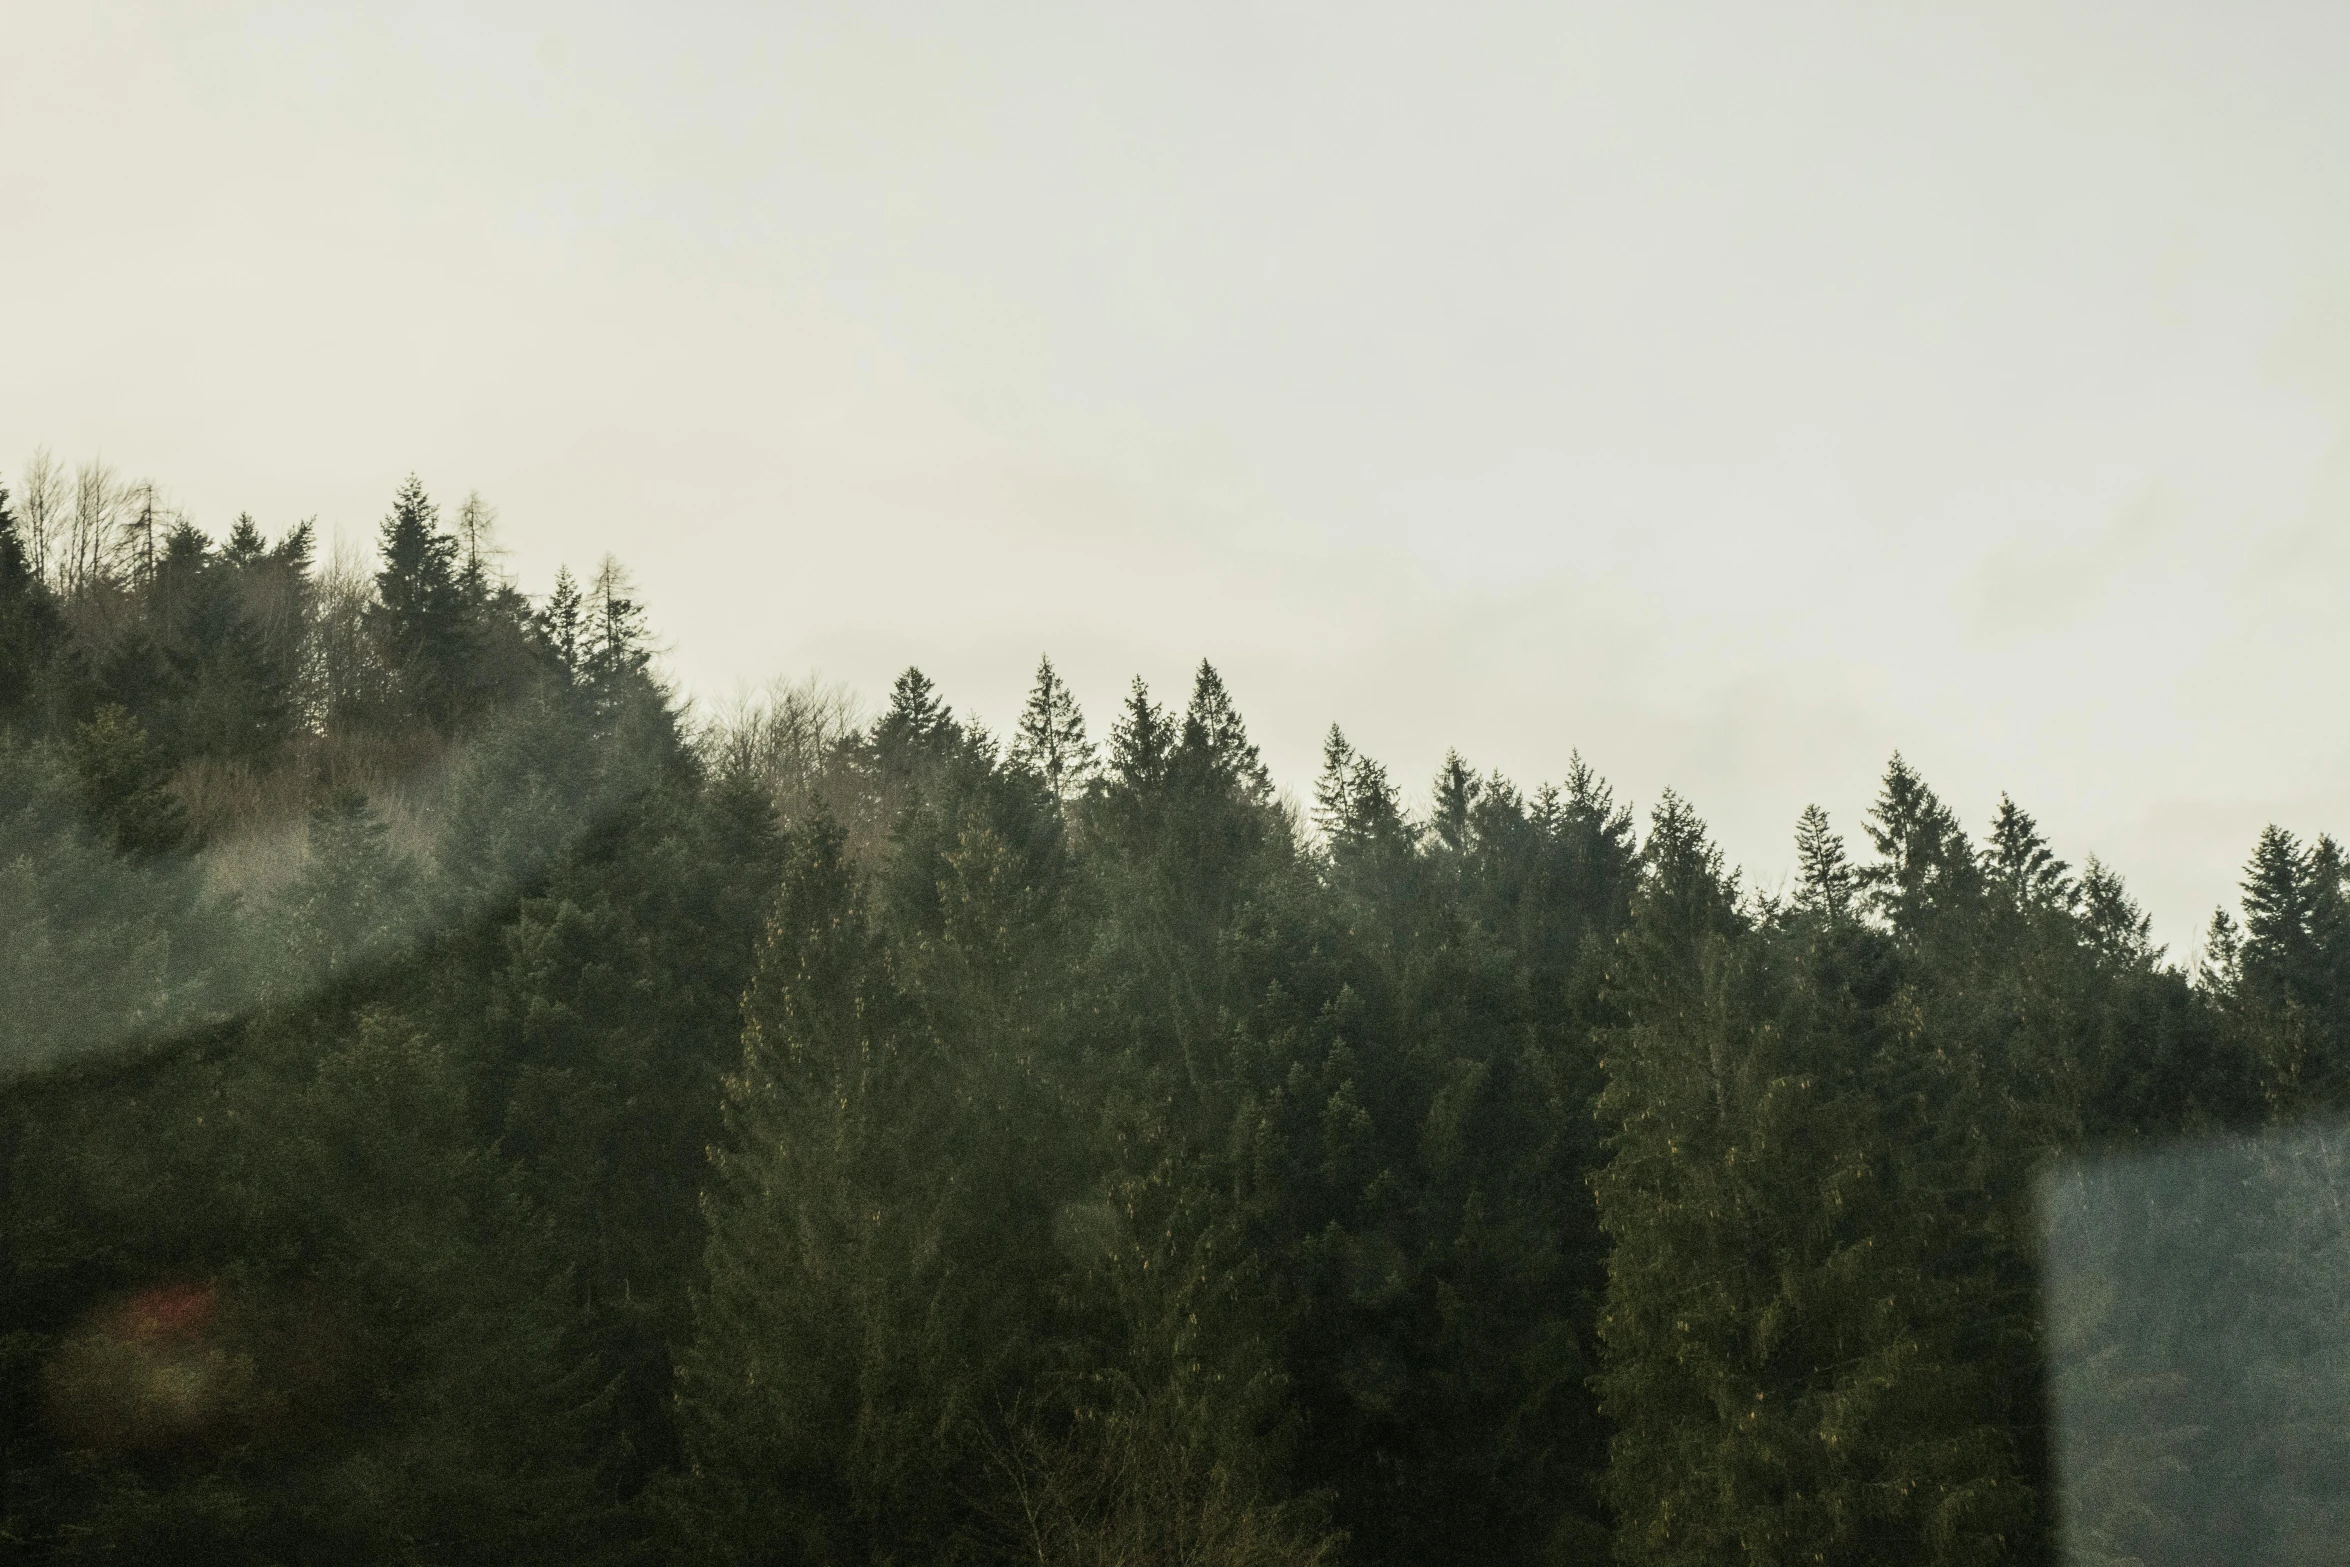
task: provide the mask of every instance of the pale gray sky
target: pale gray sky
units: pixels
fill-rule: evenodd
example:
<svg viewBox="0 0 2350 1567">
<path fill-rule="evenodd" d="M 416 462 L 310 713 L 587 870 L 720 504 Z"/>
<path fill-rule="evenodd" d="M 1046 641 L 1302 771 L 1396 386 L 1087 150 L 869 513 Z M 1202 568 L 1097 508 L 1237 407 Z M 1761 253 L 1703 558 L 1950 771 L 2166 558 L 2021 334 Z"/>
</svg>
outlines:
<svg viewBox="0 0 2350 1567">
<path fill-rule="evenodd" d="M 1220 664 L 1283 782 L 1303 788 L 1330 719 L 1408 780 L 1427 777 L 1448 744 L 1532 783 L 1582 752 L 1643 808 L 1674 785 L 1764 883 L 1786 874 L 1795 814 L 1816 799 L 1850 832 L 1896 746 L 1977 827 L 2009 789 L 2075 859 L 2115 862 L 2181 950 L 2232 884 L 2260 824 L 2350 829 L 2350 615 L 2350 19 L 2328 4 L 1250 6 L 88 4 L 0 3 L 0 468 L 37 444 L 156 477 L 215 528 L 241 510 L 365 534 L 410 468 L 448 502 L 477 487 L 497 506 L 524 586 L 615 550 L 640 576 L 683 687 L 707 695 L 812 666 L 874 694 L 909 660 L 1000 723 L 1049 649 L 1103 730 L 1131 673 L 1178 700 L 1198 656 Z"/>
</svg>

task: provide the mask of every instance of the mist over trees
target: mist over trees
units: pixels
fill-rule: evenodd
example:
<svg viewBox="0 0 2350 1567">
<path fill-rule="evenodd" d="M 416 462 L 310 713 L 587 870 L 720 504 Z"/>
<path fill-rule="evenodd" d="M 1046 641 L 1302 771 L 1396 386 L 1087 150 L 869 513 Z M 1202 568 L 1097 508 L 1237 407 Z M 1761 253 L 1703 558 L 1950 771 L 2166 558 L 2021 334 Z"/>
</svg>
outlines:
<svg viewBox="0 0 2350 1567">
<path fill-rule="evenodd" d="M 206 533 L 149 486 L 36 455 L 0 510 L 0 1537 L 26 1560 L 847 1563 L 2025 1563 L 2055 1559 L 2046 1383 L 2130 1365 L 2119 1320 L 2051 1345 L 2042 1326 L 2033 1183 L 2055 1159 L 2350 1109 L 2350 919 L 2341 846 L 2270 828 L 2194 973 L 2167 962 L 2114 869 L 2065 863 L 2014 801 L 1975 833 L 1897 756 L 1855 844 L 1815 809 L 1793 824 L 1801 876 L 1780 896 L 1748 889 L 1681 798 L 1637 811 L 1586 764 L 1531 790 L 1449 755 L 1421 799 L 1332 726 L 1309 804 L 1279 795 L 1218 672 L 1087 716 L 1047 659 L 1010 731 L 993 735 L 910 668 L 870 719 L 847 691 L 800 683 L 700 716 L 660 683 L 644 609 L 616 562 L 529 596 L 502 574 L 485 503 L 443 511 L 413 478 L 391 498 L 373 563 L 323 561 L 309 524 Z M 2097 1561 L 2184 1527 L 2141 1483 Z"/>
</svg>

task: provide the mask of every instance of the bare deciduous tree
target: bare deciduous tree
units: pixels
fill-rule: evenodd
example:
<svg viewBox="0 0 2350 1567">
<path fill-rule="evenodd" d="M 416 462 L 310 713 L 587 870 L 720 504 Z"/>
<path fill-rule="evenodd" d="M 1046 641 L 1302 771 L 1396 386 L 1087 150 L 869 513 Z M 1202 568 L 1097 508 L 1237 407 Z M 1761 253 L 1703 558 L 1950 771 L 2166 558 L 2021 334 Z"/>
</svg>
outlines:
<svg viewBox="0 0 2350 1567">
<path fill-rule="evenodd" d="M 384 697 L 382 662 L 372 654 L 369 609 L 376 602 L 374 581 L 364 554 L 347 540 L 338 536 L 312 590 L 313 631 L 303 685 L 305 704 L 312 723 L 318 727 L 362 721 L 375 715 Z"/>
<path fill-rule="evenodd" d="M 19 511 L 23 540 L 35 572 L 55 586 L 68 513 L 65 473 L 46 447 L 35 447 L 25 460 L 22 472 Z"/>
<path fill-rule="evenodd" d="M 778 678 L 757 693 L 739 696 L 700 728 L 700 748 L 715 774 L 751 783 L 772 798 L 779 817 L 786 823 L 801 821 L 830 803 L 835 815 L 842 814 L 828 786 L 837 777 L 846 788 L 843 748 L 862 728 L 863 714 L 846 685 L 825 682 L 812 674 L 797 680 Z"/>
<path fill-rule="evenodd" d="M 463 580 L 475 591 L 493 591 L 505 585 L 496 563 L 507 553 L 495 540 L 496 510 L 485 501 L 477 489 L 469 492 L 457 513 L 456 529 Z"/>
<path fill-rule="evenodd" d="M 79 465 L 73 480 L 71 512 L 67 519 L 55 580 L 65 597 L 79 597 L 114 576 L 120 567 L 121 552 L 118 524 L 124 490 L 113 470 L 102 459 L 93 458 Z"/>
</svg>

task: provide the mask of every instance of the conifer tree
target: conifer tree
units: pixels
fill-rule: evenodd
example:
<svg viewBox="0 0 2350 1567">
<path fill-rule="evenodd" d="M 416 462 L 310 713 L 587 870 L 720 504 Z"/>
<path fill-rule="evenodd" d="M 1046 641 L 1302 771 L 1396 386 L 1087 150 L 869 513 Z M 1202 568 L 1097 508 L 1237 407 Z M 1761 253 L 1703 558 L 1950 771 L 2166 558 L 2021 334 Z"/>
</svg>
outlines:
<svg viewBox="0 0 2350 1567">
<path fill-rule="evenodd" d="M 1174 739 L 1164 710 L 1152 701 L 1141 677 L 1136 677 L 1112 734 L 1112 766 L 1120 782 L 1130 790 L 1143 790 L 1161 778 Z"/>
<path fill-rule="evenodd" d="M 794 837 L 745 1016 L 742 1070 L 725 1085 L 726 1138 L 714 1152 L 706 1294 L 695 1301 L 695 1334 L 679 1370 L 688 1469 L 685 1530 L 717 1561 L 885 1560 L 951 1530 L 961 1421 L 982 1412 L 970 1367 L 996 1351 L 971 1324 L 955 1265 L 980 1234 L 941 1147 L 962 1147 L 936 1055 L 908 1012 L 874 940 L 839 829 L 821 822 Z"/>
<path fill-rule="evenodd" d="M 1089 782 L 1094 770 L 1094 751 L 1087 739 L 1084 720 L 1072 694 L 1047 657 L 1040 659 L 1035 683 L 1023 709 L 1011 751 L 1012 761 L 1036 772 L 1056 800 L 1065 804 Z"/>
<path fill-rule="evenodd" d="M 1348 818 L 1353 789 L 1353 777 L 1359 758 L 1335 721 L 1326 734 L 1323 744 L 1323 769 L 1315 785 L 1312 822 L 1328 841 L 1335 838 L 1343 829 Z"/>
<path fill-rule="evenodd" d="M 381 629 L 387 663 L 397 673 L 415 715 L 445 733 L 452 731 L 470 706 L 474 628 L 458 579 L 458 542 L 439 530 L 437 511 L 413 474 L 403 484 L 380 530 L 381 567 L 376 576 L 378 602 L 372 612 Z"/>
<path fill-rule="evenodd" d="M 1472 815 L 1480 794 L 1480 783 L 1457 752 L 1448 749 L 1435 786 L 1435 806 L 1432 824 L 1439 842 L 1449 850 L 1459 853 L 1468 847 Z"/>
<path fill-rule="evenodd" d="M 1312 818 L 1336 867 L 1351 875 L 1394 873 L 1418 835 L 1405 821 L 1387 772 L 1376 760 L 1357 753 L 1334 723 L 1324 741 L 1324 770 L 1316 782 Z"/>
<path fill-rule="evenodd" d="M 2020 909 L 2070 900 L 2073 894 L 2068 865 L 2056 858 L 2031 817 L 2004 794 L 1982 857 L 1984 868 L 2009 903 Z"/>
<path fill-rule="evenodd" d="M 937 695 L 935 686 L 917 667 L 909 666 L 893 682 L 890 703 L 878 727 L 886 742 L 912 746 L 926 744 L 941 737 L 950 721 L 947 710 Z"/>
<path fill-rule="evenodd" d="M 27 554 L 5 486 L 0 486 L 0 727 L 44 723 L 65 639 L 63 622 L 52 593 Z"/>
<path fill-rule="evenodd" d="M 2272 824 L 2262 831 L 2243 876 L 2241 933 L 2216 916 L 2207 958 L 2221 970 L 2218 992 L 2226 1004 L 2234 1036 L 2259 1057 L 2272 1112 L 2285 1117 L 2350 1105 L 2350 905 L 2341 850 L 2329 836 L 2305 846 L 2294 835 Z"/>
<path fill-rule="evenodd" d="M 214 550 L 201 532 L 183 521 L 169 533 L 150 586 L 150 623 L 156 630 L 173 697 L 157 715 L 164 753 L 179 759 L 207 756 L 253 761 L 266 759 L 290 738 L 295 726 L 294 660 L 272 649 L 242 577 L 271 568 L 267 553 L 254 555 L 241 567 Z"/>
<path fill-rule="evenodd" d="M 249 513 L 239 513 L 222 548 L 222 555 L 230 566 L 242 569 L 258 563 L 267 556 L 266 538 Z"/>
<path fill-rule="evenodd" d="M 566 567 L 558 567 L 550 594 L 533 618 L 534 630 L 567 679 L 581 669 L 587 620 L 584 596 Z"/>
<path fill-rule="evenodd" d="M 120 852 L 145 859 L 170 855 L 187 846 L 189 834 L 185 808 L 169 788 L 171 766 L 152 743 L 138 719 L 120 705 L 108 705 L 76 727 L 72 750 L 85 816 Z"/>
<path fill-rule="evenodd" d="M 1204 768 L 1210 776 L 1228 785 L 1237 785 L 1251 798 L 1259 801 L 1271 797 L 1270 781 L 1255 745 L 1249 741 L 1243 722 L 1218 672 L 1204 658 L 1196 672 L 1192 696 L 1184 715 L 1174 754 Z"/>
<path fill-rule="evenodd" d="M 293 995 L 308 994 L 370 973 L 407 955 L 427 927 L 418 866 L 395 846 L 384 822 L 357 792 L 342 792 L 312 809 L 308 825 L 305 865 L 274 901 L 280 990 Z"/>
<path fill-rule="evenodd" d="M 1816 805 L 1808 805 L 1801 815 L 1796 838 L 1799 870 L 1798 906 L 1825 917 L 1831 924 L 1844 922 L 1851 914 L 1856 879 L 1842 839 L 1833 832 L 1827 814 Z"/>
<path fill-rule="evenodd" d="M 631 595 L 632 585 L 616 558 L 607 555 L 602 561 L 585 597 L 585 649 L 581 665 L 591 682 L 608 688 L 642 675 L 650 664 L 651 649 L 646 645 L 645 613 Z"/>
</svg>

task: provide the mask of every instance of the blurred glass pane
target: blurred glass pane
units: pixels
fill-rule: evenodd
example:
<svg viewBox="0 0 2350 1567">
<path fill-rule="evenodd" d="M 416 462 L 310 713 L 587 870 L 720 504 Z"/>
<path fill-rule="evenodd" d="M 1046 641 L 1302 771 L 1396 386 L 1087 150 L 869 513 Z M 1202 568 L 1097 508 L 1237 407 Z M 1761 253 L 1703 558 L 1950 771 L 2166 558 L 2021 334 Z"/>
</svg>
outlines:
<svg viewBox="0 0 2350 1567">
<path fill-rule="evenodd" d="M 2329 1129 L 2224 1141 L 2181 1151 L 2080 1162 L 2052 1173 L 2041 1189 L 2054 1443 L 2064 1561 L 2100 1567 L 2350 1562 L 2350 1131 Z"/>
</svg>

